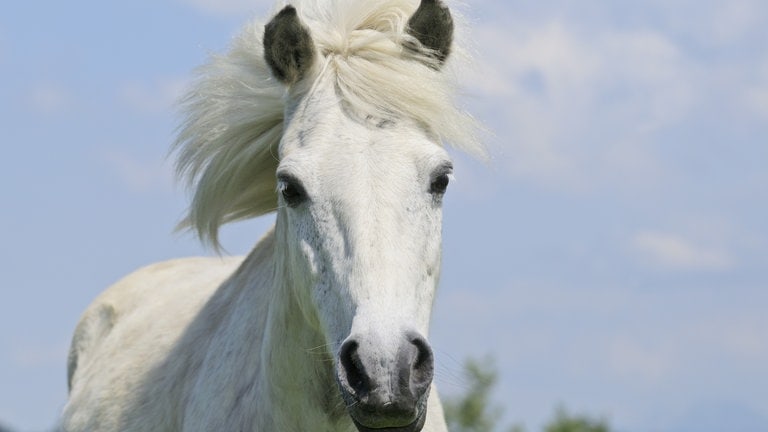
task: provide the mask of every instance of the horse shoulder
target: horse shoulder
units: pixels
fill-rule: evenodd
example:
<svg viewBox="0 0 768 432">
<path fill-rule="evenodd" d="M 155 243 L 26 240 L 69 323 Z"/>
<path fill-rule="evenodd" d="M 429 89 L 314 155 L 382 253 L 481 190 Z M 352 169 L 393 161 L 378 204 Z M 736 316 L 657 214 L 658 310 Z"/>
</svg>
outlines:
<svg viewBox="0 0 768 432">
<path fill-rule="evenodd" d="M 190 323 L 225 279 L 234 273 L 242 258 L 188 258 L 157 263 L 143 268 L 125 277 L 99 295 L 85 311 L 76 328 L 71 344 L 68 362 L 68 377 L 70 400 L 65 410 L 65 417 L 71 425 L 66 430 L 92 430 L 95 425 L 101 430 L 111 430 L 109 424 L 116 424 L 123 411 L 133 410 L 138 402 L 132 397 L 141 386 L 146 385 L 147 377 L 153 367 L 167 361 L 167 356 Z"/>
</svg>

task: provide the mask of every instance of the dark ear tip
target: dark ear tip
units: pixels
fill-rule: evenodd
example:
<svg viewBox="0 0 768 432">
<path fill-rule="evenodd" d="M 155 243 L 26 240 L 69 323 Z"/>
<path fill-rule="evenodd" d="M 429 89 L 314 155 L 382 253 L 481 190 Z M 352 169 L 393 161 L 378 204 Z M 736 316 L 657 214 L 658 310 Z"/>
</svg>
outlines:
<svg viewBox="0 0 768 432">
<path fill-rule="evenodd" d="M 280 17 L 284 17 L 290 15 L 297 15 L 297 11 L 295 7 L 292 5 L 286 5 L 276 16 Z"/>
<path fill-rule="evenodd" d="M 286 84 L 292 84 L 301 79 L 312 63 L 314 55 L 314 49 L 311 36 L 306 28 L 301 23 L 295 7 L 287 4 L 265 27 L 263 41 L 265 59 L 275 77 Z"/>
<path fill-rule="evenodd" d="M 408 32 L 415 37 L 424 47 L 433 51 L 435 58 L 441 66 L 450 54 L 453 40 L 454 23 L 449 8 L 444 4 L 442 0 L 421 0 L 418 8 L 414 14 L 409 20 L 408 25 Z"/>
</svg>

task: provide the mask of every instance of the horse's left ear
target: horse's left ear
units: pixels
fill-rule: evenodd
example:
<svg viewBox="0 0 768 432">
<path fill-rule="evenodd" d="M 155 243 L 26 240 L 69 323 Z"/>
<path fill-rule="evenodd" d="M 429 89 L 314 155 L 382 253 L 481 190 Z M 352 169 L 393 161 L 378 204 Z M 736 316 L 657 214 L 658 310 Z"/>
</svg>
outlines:
<svg viewBox="0 0 768 432">
<path fill-rule="evenodd" d="M 453 40 L 454 23 L 448 7 L 444 5 L 441 0 L 421 0 L 420 6 L 409 20 L 408 23 L 407 31 L 419 41 L 425 48 L 429 49 L 437 61 L 438 65 L 442 65 L 450 54 Z"/>
<path fill-rule="evenodd" d="M 311 66 L 315 55 L 314 43 L 309 32 L 299 19 L 296 9 L 289 5 L 280 11 L 265 27 L 263 42 L 265 59 L 275 77 L 284 83 L 290 85 L 300 80 Z"/>
</svg>

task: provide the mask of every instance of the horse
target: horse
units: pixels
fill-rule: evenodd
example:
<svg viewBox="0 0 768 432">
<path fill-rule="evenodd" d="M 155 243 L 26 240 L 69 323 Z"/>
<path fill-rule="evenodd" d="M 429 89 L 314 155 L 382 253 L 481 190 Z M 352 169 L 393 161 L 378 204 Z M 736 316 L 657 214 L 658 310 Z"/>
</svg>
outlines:
<svg viewBox="0 0 768 432">
<path fill-rule="evenodd" d="M 435 356 L 426 336 L 441 266 L 442 201 L 454 169 L 446 145 L 473 154 L 483 153 L 474 119 L 456 104 L 456 75 L 449 66 L 461 48 L 453 39 L 459 16 L 440 0 L 325 0 L 304 0 L 276 9 L 267 23 L 248 23 L 224 54 L 215 54 L 201 67 L 180 105 L 183 117 L 174 146 L 178 172 L 194 195 L 181 225 L 195 232 L 205 244 L 219 249 L 218 230 L 226 223 L 276 212 L 274 224 L 246 257 L 185 258 L 153 264 L 128 275 L 99 295 L 83 314 L 75 330 L 68 360 L 69 395 L 58 426 L 63 431 L 249 431 L 446 432 L 446 422 L 433 381 Z"/>
</svg>

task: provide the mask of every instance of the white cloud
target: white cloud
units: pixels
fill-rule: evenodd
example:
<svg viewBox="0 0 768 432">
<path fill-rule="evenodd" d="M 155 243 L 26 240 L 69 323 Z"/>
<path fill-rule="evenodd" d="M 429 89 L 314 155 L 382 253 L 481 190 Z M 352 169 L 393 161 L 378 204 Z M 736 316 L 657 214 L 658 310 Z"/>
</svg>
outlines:
<svg viewBox="0 0 768 432">
<path fill-rule="evenodd" d="M 768 121 L 768 58 L 766 58 L 756 72 L 757 76 L 755 82 L 750 85 L 747 85 L 743 92 L 742 100 L 751 110 L 753 112 Z"/>
<path fill-rule="evenodd" d="M 270 6 L 275 2 L 264 0 L 178 0 L 181 2 L 197 9 L 202 12 L 218 16 L 238 15 L 251 14 L 258 8 L 262 8 Z"/>
<path fill-rule="evenodd" d="M 158 160 L 154 154 L 150 160 L 143 160 L 132 155 L 115 150 L 102 154 L 102 160 L 106 162 L 118 179 L 129 191 L 136 192 L 160 191 L 167 192 L 172 190 L 173 178 L 170 168 L 160 159 Z"/>
<path fill-rule="evenodd" d="M 50 345 L 35 345 L 27 344 L 23 346 L 15 347 L 12 352 L 12 358 L 14 363 L 18 366 L 24 368 L 35 368 L 53 365 L 61 365 L 66 359 L 69 346 L 69 342 L 61 342 Z"/>
<path fill-rule="evenodd" d="M 71 91 L 62 85 L 54 83 L 39 83 L 32 88 L 28 93 L 26 97 L 26 104 L 37 113 L 46 115 L 57 114 L 67 111 L 74 105 L 76 100 Z"/>
<path fill-rule="evenodd" d="M 120 99 L 126 104 L 133 109 L 146 114 L 159 114 L 172 112 L 175 104 L 183 94 L 188 85 L 189 80 L 185 78 L 175 78 L 173 79 L 162 79 L 151 82 L 128 82 L 120 86 L 119 95 Z"/>
<path fill-rule="evenodd" d="M 755 32 L 764 30 L 764 25 L 768 12 L 765 2 L 760 0 L 734 0 L 726 2 L 720 1 L 679 0 L 674 2 L 662 0 L 654 0 L 655 5 L 651 6 L 660 12 L 661 19 L 668 26 L 685 35 L 686 38 L 692 39 L 703 46 L 710 46 L 719 47 L 741 43 Z"/>
<path fill-rule="evenodd" d="M 4 32 L 2 28 L 0 28 L 0 64 L 4 64 L 7 55 L 7 51 L 6 38 Z"/>
<path fill-rule="evenodd" d="M 684 398 L 687 403 L 694 403 L 712 393 L 718 393 L 725 397 L 741 397 L 733 386 L 721 381 L 725 370 L 732 370 L 727 379 L 739 382 L 746 378 L 751 382 L 742 389 L 747 395 L 760 387 L 759 383 L 752 384 L 751 377 L 761 377 L 763 366 L 768 360 L 768 335 L 764 331 L 767 321 L 759 307 L 733 307 L 729 297 L 744 295 L 744 288 L 720 291 L 714 296 L 710 293 L 678 295 L 643 295 L 638 293 L 631 295 L 632 310 L 625 310 L 621 316 L 632 316 L 633 325 L 620 324 L 607 331 L 607 344 L 588 348 L 597 350 L 604 358 L 605 374 L 601 379 L 611 380 L 637 395 L 658 393 L 662 392 Z M 651 313 L 654 319 L 640 316 Z"/>
<path fill-rule="evenodd" d="M 621 337 L 611 342 L 607 349 L 607 360 L 610 373 L 625 379 L 629 378 L 637 384 L 643 384 L 649 386 L 656 386 L 674 372 L 674 360 L 669 354 L 659 347 L 652 347 L 643 345 L 633 338 Z"/>
<path fill-rule="evenodd" d="M 711 270 L 716 271 L 727 270 L 733 267 L 733 260 L 726 251 L 718 248 L 699 245 L 677 234 L 661 232 L 648 231 L 638 233 L 631 239 L 631 248 L 645 260 L 652 265 L 670 270 Z"/>
<path fill-rule="evenodd" d="M 711 329 L 711 332 L 717 340 L 723 351 L 737 358 L 742 361 L 768 362 L 768 332 L 765 331 L 765 318 L 759 318 L 756 314 L 752 316 L 741 316 L 733 317 L 721 323 Z"/>
<path fill-rule="evenodd" d="M 476 31 L 478 46 L 482 47 L 478 70 L 469 83 L 470 88 L 493 102 L 498 110 L 494 114 L 497 133 L 504 136 L 504 158 L 511 173 L 543 184 L 570 187 L 586 187 L 626 180 L 628 173 L 602 163 L 626 153 L 627 145 L 634 146 L 632 154 L 641 158 L 643 168 L 659 171 L 653 152 L 641 148 L 655 131 L 686 116 L 697 101 L 702 81 L 698 69 L 665 34 L 653 30 L 584 29 L 564 19 L 554 19 L 548 22 L 520 21 L 490 24 Z M 640 180 L 649 178 L 646 172 L 637 172 L 635 177 Z M 617 152 L 615 146 L 624 147 Z"/>
<path fill-rule="evenodd" d="M 757 26 L 764 26 L 764 3 L 757 0 L 733 0 L 726 2 L 717 2 L 712 18 L 713 36 L 722 44 L 735 42 L 743 38 L 753 29 Z"/>
</svg>

